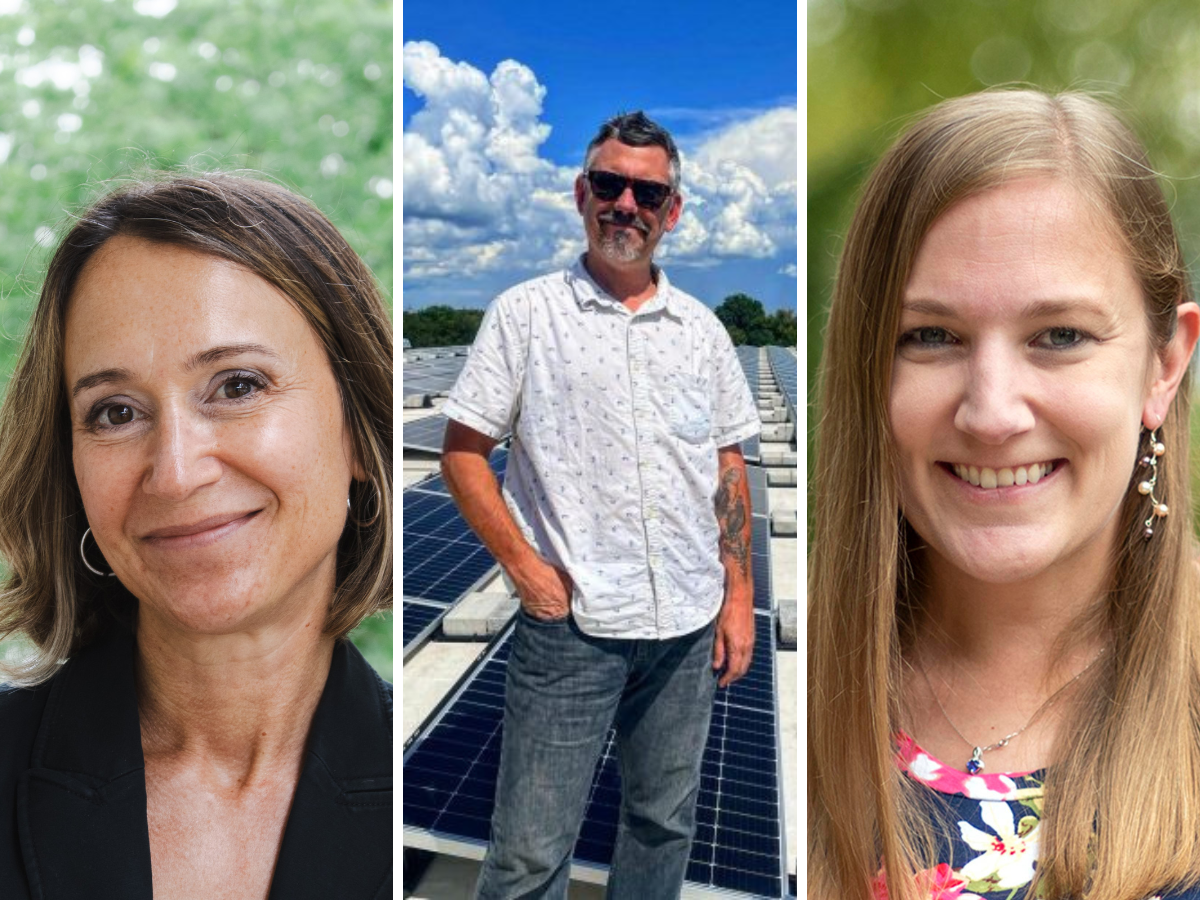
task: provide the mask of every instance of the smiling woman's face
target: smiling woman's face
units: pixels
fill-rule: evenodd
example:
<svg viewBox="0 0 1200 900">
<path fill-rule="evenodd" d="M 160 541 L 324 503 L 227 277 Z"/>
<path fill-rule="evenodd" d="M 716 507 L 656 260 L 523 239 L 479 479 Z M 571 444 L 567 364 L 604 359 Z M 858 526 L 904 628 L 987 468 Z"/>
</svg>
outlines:
<svg viewBox="0 0 1200 900">
<path fill-rule="evenodd" d="M 140 618 L 152 617 L 168 627 L 203 634 L 233 633 L 298 619 L 319 628 L 335 587 L 336 547 L 346 522 L 348 485 L 356 471 L 335 377 L 315 334 L 290 300 L 263 279 L 232 263 L 176 246 L 117 236 L 106 243 L 86 265 L 73 292 L 66 321 L 64 369 L 72 422 L 74 468 L 88 521 L 106 561 L 140 602 Z"/>
</svg>

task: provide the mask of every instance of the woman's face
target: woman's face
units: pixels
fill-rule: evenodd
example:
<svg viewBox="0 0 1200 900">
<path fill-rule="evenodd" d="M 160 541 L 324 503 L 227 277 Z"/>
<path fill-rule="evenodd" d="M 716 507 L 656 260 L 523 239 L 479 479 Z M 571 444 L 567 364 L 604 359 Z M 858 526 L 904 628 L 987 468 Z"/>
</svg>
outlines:
<svg viewBox="0 0 1200 900">
<path fill-rule="evenodd" d="M 72 422 L 74 468 L 88 520 L 104 558 L 140 602 L 140 615 L 189 632 L 215 634 L 250 630 L 286 620 L 319 628 L 335 587 L 336 545 L 346 523 L 348 488 L 356 468 L 333 371 L 314 333 L 290 300 L 260 277 L 228 261 L 175 246 L 119 236 L 107 242 L 84 267 L 69 304 L 65 338 L 65 376 Z"/>
<path fill-rule="evenodd" d="M 903 512 L 929 548 L 931 566 L 947 565 L 972 578 L 991 583 L 1011 583 L 1055 571 L 1106 571 L 1120 507 L 1136 462 L 1140 426 L 1158 424 L 1166 413 L 1159 358 L 1151 345 L 1142 292 L 1110 221 L 1064 180 L 1033 178 L 1007 183 L 955 204 L 934 223 L 919 249 L 904 295 L 890 401 L 890 419 L 899 456 Z"/>
</svg>

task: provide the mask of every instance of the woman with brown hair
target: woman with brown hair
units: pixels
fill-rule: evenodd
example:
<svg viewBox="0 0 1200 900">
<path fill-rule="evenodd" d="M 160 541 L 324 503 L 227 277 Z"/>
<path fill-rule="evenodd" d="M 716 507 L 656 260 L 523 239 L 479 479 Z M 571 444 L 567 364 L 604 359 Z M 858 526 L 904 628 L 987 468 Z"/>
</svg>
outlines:
<svg viewBox="0 0 1200 900">
<path fill-rule="evenodd" d="M 863 190 L 840 261 L 823 358 L 809 591 L 808 788 L 809 896 L 822 898 L 1083 897 L 1104 900 L 1200 896 L 1200 607 L 1188 483 L 1188 364 L 1200 326 L 1167 203 L 1140 143 L 1109 109 L 1087 95 L 992 91 L 943 102 L 907 130 L 884 156 Z"/>
<path fill-rule="evenodd" d="M 392 601 L 392 337 L 388 317 L 370 272 L 325 217 L 298 196 L 272 184 L 221 174 L 139 181 L 103 197 L 76 220 L 54 255 L 0 414 L 0 551 L 8 568 L 0 595 L 0 637 L 23 633 L 35 647 L 32 657 L 7 667 L 0 691 L 0 894 L 7 898 L 373 898 L 391 895 L 391 691 L 345 638 L 354 625 Z"/>
</svg>

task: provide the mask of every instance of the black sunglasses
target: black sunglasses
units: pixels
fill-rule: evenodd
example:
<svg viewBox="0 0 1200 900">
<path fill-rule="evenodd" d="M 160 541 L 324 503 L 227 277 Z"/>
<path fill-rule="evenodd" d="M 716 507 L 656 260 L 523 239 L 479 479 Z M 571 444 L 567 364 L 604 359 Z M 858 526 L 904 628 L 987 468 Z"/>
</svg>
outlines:
<svg viewBox="0 0 1200 900">
<path fill-rule="evenodd" d="M 636 205 L 645 209 L 659 209 L 674 191 L 670 185 L 654 181 L 632 178 L 602 170 L 589 170 L 585 173 L 594 196 L 605 202 L 615 201 L 621 196 L 627 187 L 631 187 Z"/>
</svg>

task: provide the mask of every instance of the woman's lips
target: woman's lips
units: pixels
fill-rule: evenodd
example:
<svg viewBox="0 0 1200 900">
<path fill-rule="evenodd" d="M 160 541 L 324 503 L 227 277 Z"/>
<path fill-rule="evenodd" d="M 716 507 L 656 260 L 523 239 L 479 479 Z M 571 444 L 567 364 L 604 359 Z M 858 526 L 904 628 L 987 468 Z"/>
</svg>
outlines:
<svg viewBox="0 0 1200 900">
<path fill-rule="evenodd" d="M 143 536 L 142 540 L 150 545 L 165 549 L 186 549 L 205 546 L 223 539 L 238 530 L 254 518 L 261 510 L 248 511 L 215 515 L 193 523 L 156 529 Z"/>
</svg>

